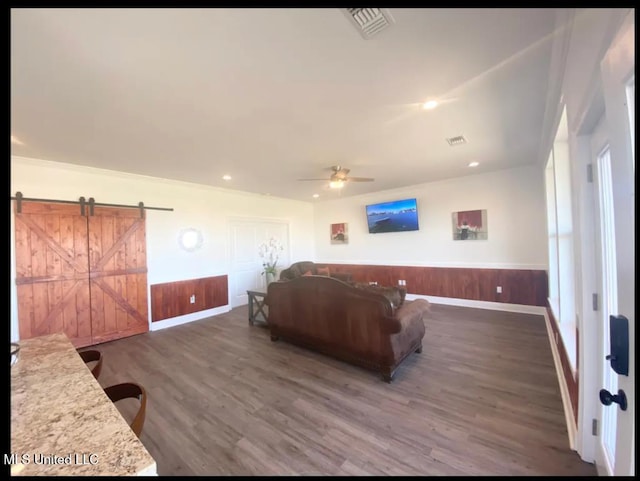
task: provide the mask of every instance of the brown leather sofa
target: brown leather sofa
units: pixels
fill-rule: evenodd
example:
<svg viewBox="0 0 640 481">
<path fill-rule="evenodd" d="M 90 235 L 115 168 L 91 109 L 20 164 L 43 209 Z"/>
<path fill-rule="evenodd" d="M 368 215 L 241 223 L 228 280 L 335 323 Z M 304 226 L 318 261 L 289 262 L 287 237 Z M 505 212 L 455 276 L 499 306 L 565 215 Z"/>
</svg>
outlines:
<svg viewBox="0 0 640 481">
<path fill-rule="evenodd" d="M 303 275 L 326 275 L 342 280 L 346 282 L 350 282 L 352 277 L 351 274 L 347 273 L 330 272 L 329 267 L 323 266 L 310 261 L 301 261 L 292 264 L 289 268 L 282 270 L 279 277 L 280 280 L 290 280 Z"/>
<path fill-rule="evenodd" d="M 331 277 L 308 275 L 269 284 L 266 300 L 269 312 L 268 321 L 272 341 L 283 339 L 364 367 L 379 371 L 385 381 L 390 382 L 399 364 L 413 352 L 421 352 L 425 330 L 424 319 L 431 307 L 427 300 L 404 301 L 396 308 L 390 298 L 374 290 L 369 290 Z"/>
</svg>

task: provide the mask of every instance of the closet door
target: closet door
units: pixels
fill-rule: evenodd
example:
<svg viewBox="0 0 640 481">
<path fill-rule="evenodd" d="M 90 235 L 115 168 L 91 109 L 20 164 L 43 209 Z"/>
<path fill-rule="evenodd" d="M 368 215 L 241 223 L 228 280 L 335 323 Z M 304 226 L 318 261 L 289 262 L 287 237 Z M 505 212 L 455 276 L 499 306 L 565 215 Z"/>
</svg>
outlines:
<svg viewBox="0 0 640 481">
<path fill-rule="evenodd" d="M 93 344 L 112 340 L 148 331 L 147 281 L 145 223 L 139 209 L 103 207 L 96 206 L 92 215 L 88 216 L 88 230 L 92 332 Z"/>
<path fill-rule="evenodd" d="M 87 218 L 81 215 L 80 205 L 55 203 L 23 202 L 20 213 L 15 210 L 15 244 L 19 331 L 21 340 L 63 331 L 77 348 L 92 344 L 87 233 Z"/>
</svg>

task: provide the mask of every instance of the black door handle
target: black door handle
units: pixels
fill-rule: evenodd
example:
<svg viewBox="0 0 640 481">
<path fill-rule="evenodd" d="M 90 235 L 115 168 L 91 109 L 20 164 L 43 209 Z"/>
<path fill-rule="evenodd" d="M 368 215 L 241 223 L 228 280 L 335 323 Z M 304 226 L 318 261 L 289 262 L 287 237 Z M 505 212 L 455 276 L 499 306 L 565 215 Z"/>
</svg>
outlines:
<svg viewBox="0 0 640 481">
<path fill-rule="evenodd" d="M 624 391 L 620 389 L 617 395 L 612 395 L 609 391 L 605 389 L 600 389 L 599 394 L 600 402 L 607 407 L 613 403 L 619 404 L 621 410 L 626 412 L 627 406 L 627 400 L 626 395 Z"/>
</svg>

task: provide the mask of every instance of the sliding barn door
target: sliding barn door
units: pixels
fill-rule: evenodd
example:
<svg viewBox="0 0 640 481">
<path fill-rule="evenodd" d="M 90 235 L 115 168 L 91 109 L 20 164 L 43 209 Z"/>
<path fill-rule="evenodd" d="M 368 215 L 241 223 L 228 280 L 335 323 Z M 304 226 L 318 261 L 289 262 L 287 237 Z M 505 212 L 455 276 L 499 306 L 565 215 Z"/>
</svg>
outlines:
<svg viewBox="0 0 640 481">
<path fill-rule="evenodd" d="M 95 207 L 93 215 L 89 215 L 89 207 L 85 206 L 85 215 L 81 214 L 80 204 L 30 202 L 22 202 L 21 212 L 15 211 L 15 242 L 19 332 L 21 340 L 63 331 L 77 348 L 83 347 L 148 331 L 145 219 L 141 217 L 138 209 Z"/>
<path fill-rule="evenodd" d="M 89 249 L 91 310 L 93 343 L 99 343 L 149 331 L 148 330 L 147 283 L 145 222 L 138 209 L 103 207 L 95 206 L 93 215 L 88 216 L 88 241 Z"/>
<path fill-rule="evenodd" d="M 19 213 L 15 210 L 15 244 L 19 331 L 21 340 L 62 331 L 70 338 L 76 347 L 83 347 L 92 344 L 87 233 L 87 218 L 82 215 L 79 204 L 24 202 Z"/>
</svg>

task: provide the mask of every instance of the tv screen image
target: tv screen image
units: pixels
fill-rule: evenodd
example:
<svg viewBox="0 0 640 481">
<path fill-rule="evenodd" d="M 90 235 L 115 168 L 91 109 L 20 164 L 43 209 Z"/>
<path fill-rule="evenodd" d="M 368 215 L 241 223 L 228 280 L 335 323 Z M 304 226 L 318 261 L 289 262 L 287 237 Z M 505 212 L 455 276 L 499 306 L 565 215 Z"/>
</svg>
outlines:
<svg viewBox="0 0 640 481">
<path fill-rule="evenodd" d="M 400 232 L 405 231 L 415 231 L 419 229 L 418 222 L 417 203 L 415 198 L 407 199 L 367 205 L 366 211 L 369 233 Z"/>
</svg>

